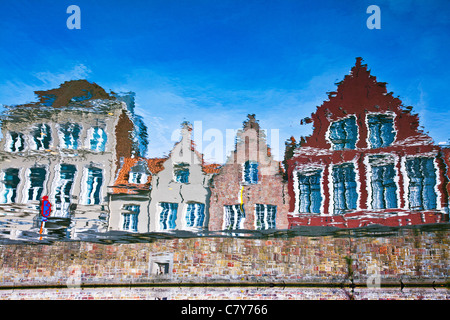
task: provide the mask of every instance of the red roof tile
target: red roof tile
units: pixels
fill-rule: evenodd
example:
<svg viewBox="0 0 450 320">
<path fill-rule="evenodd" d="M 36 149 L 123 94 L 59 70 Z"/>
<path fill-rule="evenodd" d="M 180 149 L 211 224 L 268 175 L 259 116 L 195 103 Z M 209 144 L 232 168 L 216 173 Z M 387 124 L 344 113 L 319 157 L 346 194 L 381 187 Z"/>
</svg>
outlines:
<svg viewBox="0 0 450 320">
<path fill-rule="evenodd" d="M 113 186 L 113 193 L 121 193 L 132 194 L 142 190 L 149 190 L 151 183 L 152 178 L 152 174 L 158 173 L 164 169 L 163 164 L 168 158 L 153 158 L 149 159 L 141 158 L 125 158 L 122 166 L 120 170 L 117 178 Z M 137 161 L 143 161 L 147 162 L 147 167 L 151 173 L 148 177 L 146 184 L 137 184 L 128 182 L 130 170 L 139 162 Z"/>
</svg>

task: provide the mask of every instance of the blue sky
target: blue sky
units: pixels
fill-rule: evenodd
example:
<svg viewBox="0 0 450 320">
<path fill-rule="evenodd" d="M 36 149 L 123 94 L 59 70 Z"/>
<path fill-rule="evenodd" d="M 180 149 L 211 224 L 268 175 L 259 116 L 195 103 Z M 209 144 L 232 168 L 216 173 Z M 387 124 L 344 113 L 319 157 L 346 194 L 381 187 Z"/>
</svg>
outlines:
<svg viewBox="0 0 450 320">
<path fill-rule="evenodd" d="M 33 91 L 51 89 L 68 80 L 85 79 L 98 84 L 108 91 L 132 91 L 136 93 L 137 113 L 143 116 L 149 128 L 149 157 L 160 156 L 168 153 L 173 146 L 172 133 L 185 120 L 192 122 L 201 121 L 203 133 L 212 134 L 221 132 L 225 140 L 225 129 L 240 129 L 248 113 L 255 113 L 262 127 L 268 129 L 269 141 L 282 157 L 285 138 L 310 134 L 312 127 L 298 125 L 301 119 L 310 115 L 327 97 L 326 92 L 334 90 L 336 85 L 350 70 L 358 56 L 362 57 L 379 81 L 387 82 L 388 89 L 419 113 L 422 125 L 437 143 L 450 139 L 450 98 L 448 94 L 450 79 L 450 1 L 379 0 L 331 1 L 322 0 L 312 1 L 236 1 L 163 0 L 159 1 L 80 1 L 5 1 L 1 1 L 0 20 L 0 104 L 9 105 L 35 101 Z M 381 30 L 371 30 L 366 27 L 367 7 L 373 3 L 381 8 Z M 81 30 L 70 30 L 66 27 L 67 7 L 74 4 L 81 8 Z M 224 152 L 209 153 L 206 157 L 222 163 Z M 206 140 L 202 144 L 205 149 L 211 143 Z"/>
</svg>

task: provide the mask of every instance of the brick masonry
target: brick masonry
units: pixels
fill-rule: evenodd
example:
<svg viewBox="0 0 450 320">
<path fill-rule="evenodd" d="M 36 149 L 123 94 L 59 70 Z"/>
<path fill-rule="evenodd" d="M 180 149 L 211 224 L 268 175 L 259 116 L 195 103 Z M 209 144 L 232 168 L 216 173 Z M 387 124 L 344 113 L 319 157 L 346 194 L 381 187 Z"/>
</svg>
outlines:
<svg viewBox="0 0 450 320">
<path fill-rule="evenodd" d="M 377 267 L 382 283 L 399 283 L 400 279 L 405 283 L 415 283 L 428 282 L 445 283 L 448 279 L 450 265 L 448 248 L 450 231 L 444 230 L 421 232 L 414 229 L 401 229 L 397 234 L 387 237 L 305 237 L 254 239 L 234 238 L 208 238 L 162 239 L 149 243 L 121 244 L 97 244 L 82 242 L 62 242 L 51 245 L 0 245 L 0 287 L 17 287 L 31 285 L 59 285 L 64 287 L 78 275 L 82 284 L 179 283 L 234 283 L 238 284 L 257 283 L 311 283 L 334 284 L 349 281 L 350 270 L 355 283 L 365 283 L 372 274 L 371 268 Z M 160 255 L 170 256 L 172 269 L 162 275 L 150 272 L 151 261 Z"/>
<path fill-rule="evenodd" d="M 237 133 L 237 142 L 235 150 L 232 152 L 227 161 L 221 168 L 218 174 L 214 176 L 211 189 L 209 230 L 215 231 L 223 229 L 224 209 L 224 205 L 231 205 L 242 204 L 246 215 L 244 225 L 244 229 L 255 230 L 255 204 L 268 204 L 277 206 L 276 223 L 276 229 L 287 229 L 288 225 L 287 215 L 289 211 L 289 202 L 287 190 L 287 184 L 283 179 L 282 173 L 280 171 L 280 163 L 272 158 L 263 133 L 253 115 L 249 115 L 249 119 L 244 124 L 244 128 Z M 243 164 L 249 160 L 258 162 L 258 183 L 254 184 L 245 184 L 243 181 Z"/>
</svg>

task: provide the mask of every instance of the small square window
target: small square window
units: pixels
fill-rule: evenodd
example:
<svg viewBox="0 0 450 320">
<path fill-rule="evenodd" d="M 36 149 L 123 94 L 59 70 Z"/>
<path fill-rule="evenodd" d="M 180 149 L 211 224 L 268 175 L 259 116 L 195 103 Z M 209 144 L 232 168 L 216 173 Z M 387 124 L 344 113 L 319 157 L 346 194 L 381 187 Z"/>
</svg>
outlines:
<svg viewBox="0 0 450 320">
<path fill-rule="evenodd" d="M 257 184 L 258 182 L 258 162 L 254 161 L 247 161 L 244 163 L 243 174 L 243 178 L 245 183 L 252 184 Z"/>
<path fill-rule="evenodd" d="M 174 177 L 176 182 L 183 183 L 188 183 L 189 181 L 189 173 L 190 175 L 189 168 L 189 164 L 185 163 L 182 163 L 174 165 Z"/>
</svg>

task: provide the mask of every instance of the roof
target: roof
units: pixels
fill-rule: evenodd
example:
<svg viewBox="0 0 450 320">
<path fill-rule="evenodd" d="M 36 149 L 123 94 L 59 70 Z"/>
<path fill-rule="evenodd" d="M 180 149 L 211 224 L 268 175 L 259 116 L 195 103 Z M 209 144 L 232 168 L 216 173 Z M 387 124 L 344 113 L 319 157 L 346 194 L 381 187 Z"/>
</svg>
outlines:
<svg viewBox="0 0 450 320">
<path fill-rule="evenodd" d="M 114 99 L 104 89 L 95 83 L 88 82 L 87 80 L 70 80 L 72 81 L 67 81 L 61 84 L 59 88 L 43 91 L 35 91 L 40 103 L 47 106 L 58 107 L 67 106 L 71 102 L 77 102 L 96 99 Z"/>
<path fill-rule="evenodd" d="M 119 171 L 117 178 L 113 186 L 113 193 L 118 194 L 118 193 L 135 194 L 141 191 L 149 190 L 151 183 L 152 179 L 152 175 L 161 172 L 164 168 L 163 164 L 168 158 L 153 158 L 149 159 L 141 158 L 124 158 L 122 166 Z M 146 183 L 142 184 L 130 183 L 128 182 L 130 170 L 137 165 L 140 160 L 146 162 L 148 170 L 150 171 Z"/>
<path fill-rule="evenodd" d="M 207 174 L 215 174 L 219 173 L 221 166 L 220 164 L 204 164 L 202 165 L 203 169 L 203 172 Z"/>
<path fill-rule="evenodd" d="M 146 191 L 150 190 L 150 187 L 153 176 L 164 170 L 164 163 L 168 158 L 152 158 L 148 159 L 144 158 L 124 158 L 122 166 L 119 171 L 117 178 L 113 186 L 111 186 L 114 194 L 136 194 L 142 191 Z M 131 183 L 128 181 L 130 173 L 135 166 L 138 165 L 139 161 L 145 162 L 150 173 L 148 176 L 146 183 L 142 184 Z M 214 174 L 218 173 L 221 166 L 220 164 L 210 163 L 212 164 L 208 164 L 202 163 L 202 169 L 205 174 Z"/>
</svg>

